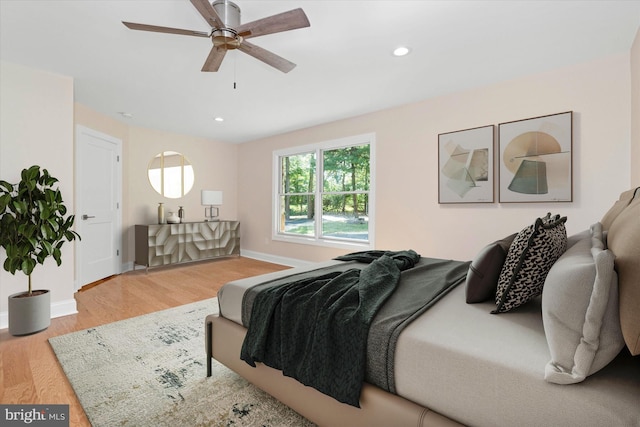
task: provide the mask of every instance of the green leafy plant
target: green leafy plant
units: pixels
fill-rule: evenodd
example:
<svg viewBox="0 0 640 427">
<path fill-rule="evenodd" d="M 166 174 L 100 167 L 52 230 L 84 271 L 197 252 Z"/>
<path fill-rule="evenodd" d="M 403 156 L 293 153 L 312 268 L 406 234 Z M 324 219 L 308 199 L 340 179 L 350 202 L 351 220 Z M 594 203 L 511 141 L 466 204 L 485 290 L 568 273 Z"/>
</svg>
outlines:
<svg viewBox="0 0 640 427">
<path fill-rule="evenodd" d="M 3 265 L 4 269 L 12 274 L 19 270 L 28 276 L 28 295 L 32 295 L 31 274 L 37 264 L 43 264 L 48 257 L 53 257 L 59 267 L 61 263 L 61 247 L 65 241 L 71 241 L 80 236 L 72 229 L 75 217 L 74 215 L 65 216 L 67 211 L 58 188 L 53 186 L 58 182 L 45 168 L 41 171 L 40 166 L 35 165 L 21 171 L 21 180 L 17 185 L 0 180 L 0 246 L 5 249 L 7 257 Z"/>
</svg>

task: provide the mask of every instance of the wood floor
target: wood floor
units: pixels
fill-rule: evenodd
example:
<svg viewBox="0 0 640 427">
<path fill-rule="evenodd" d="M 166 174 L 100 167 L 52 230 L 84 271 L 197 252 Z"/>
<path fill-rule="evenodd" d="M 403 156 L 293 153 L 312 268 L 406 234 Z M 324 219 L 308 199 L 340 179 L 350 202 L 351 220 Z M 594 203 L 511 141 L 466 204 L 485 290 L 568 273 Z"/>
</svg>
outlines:
<svg viewBox="0 0 640 427">
<path fill-rule="evenodd" d="M 76 293 L 78 314 L 52 319 L 50 327 L 45 331 L 25 337 L 12 337 L 6 329 L 0 330 L 0 404 L 70 404 L 70 426 L 91 426 L 63 372 L 47 340 L 52 337 L 213 297 L 221 286 L 228 281 L 284 269 L 288 267 L 240 257 L 217 260 L 151 270 L 147 273 L 144 269 L 125 273 L 111 278 L 98 285 Z"/>
</svg>

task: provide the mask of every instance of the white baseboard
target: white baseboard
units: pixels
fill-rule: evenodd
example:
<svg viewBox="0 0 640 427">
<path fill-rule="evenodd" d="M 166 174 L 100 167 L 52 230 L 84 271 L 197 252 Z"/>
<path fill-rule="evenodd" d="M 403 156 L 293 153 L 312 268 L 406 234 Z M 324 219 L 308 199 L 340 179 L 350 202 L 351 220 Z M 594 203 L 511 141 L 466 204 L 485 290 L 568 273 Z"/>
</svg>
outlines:
<svg viewBox="0 0 640 427">
<path fill-rule="evenodd" d="M 258 260 L 277 264 L 284 265 L 291 267 L 304 267 L 313 264 L 313 262 L 300 260 L 298 259 L 278 256 L 264 253 L 241 249 L 241 256 Z"/>
<path fill-rule="evenodd" d="M 133 262 L 129 261 L 121 265 L 121 273 L 124 273 L 130 271 L 134 269 L 134 265 Z"/>
<path fill-rule="evenodd" d="M 51 318 L 55 318 L 79 313 L 78 312 L 75 298 L 67 300 L 51 303 Z M 0 314 L 0 329 L 4 329 L 8 328 L 8 312 L 3 310 Z"/>
<path fill-rule="evenodd" d="M 64 301 L 56 302 L 51 304 L 51 317 L 55 318 L 78 313 L 77 308 L 76 299 L 70 299 Z"/>
</svg>

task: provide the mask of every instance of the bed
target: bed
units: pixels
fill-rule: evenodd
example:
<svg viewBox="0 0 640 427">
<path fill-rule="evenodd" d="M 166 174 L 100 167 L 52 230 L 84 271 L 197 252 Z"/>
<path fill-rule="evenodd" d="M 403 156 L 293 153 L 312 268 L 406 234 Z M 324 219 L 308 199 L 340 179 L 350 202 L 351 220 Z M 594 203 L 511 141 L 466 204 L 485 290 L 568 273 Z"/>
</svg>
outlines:
<svg viewBox="0 0 640 427">
<path fill-rule="evenodd" d="M 368 343 L 366 369 L 356 405 L 345 403 L 258 360 L 254 367 L 241 358 L 249 333 L 259 323 L 250 310 L 261 290 L 338 270 L 351 271 L 353 261 L 334 260 L 227 283 L 218 293 L 219 311 L 205 319 L 207 357 L 216 359 L 319 426 L 561 426 L 640 426 L 640 239 L 640 188 L 624 192 L 608 212 L 588 229 L 567 238 L 564 224 L 567 219 L 554 214 L 539 218 L 523 230 L 489 244 L 470 262 L 451 261 L 466 271 L 462 278 L 441 289 L 425 309 L 408 316 L 400 331 L 395 333 L 391 351 L 393 377 L 387 385 L 370 376 L 372 354 L 378 350 Z M 371 324 L 371 329 L 407 280 L 406 276 L 418 274 L 411 268 L 402 271 L 395 293 L 383 301 Z M 420 258 L 418 265 L 446 261 Z M 378 260 L 357 268 L 363 273 Z"/>
</svg>

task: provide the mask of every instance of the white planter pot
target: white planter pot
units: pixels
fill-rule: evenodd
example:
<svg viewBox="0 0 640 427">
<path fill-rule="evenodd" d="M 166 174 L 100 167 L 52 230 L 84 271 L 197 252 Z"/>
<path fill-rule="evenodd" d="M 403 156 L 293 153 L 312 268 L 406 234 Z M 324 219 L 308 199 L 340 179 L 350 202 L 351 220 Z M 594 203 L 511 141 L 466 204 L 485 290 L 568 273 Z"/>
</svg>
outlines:
<svg viewBox="0 0 640 427">
<path fill-rule="evenodd" d="M 50 324 L 51 315 L 50 312 L 50 294 L 49 290 L 36 290 L 32 292 L 35 293 L 43 292 L 41 294 L 23 297 L 19 297 L 27 292 L 22 292 L 8 296 L 9 330 L 10 334 L 16 336 L 32 334 L 46 329 Z"/>
</svg>

